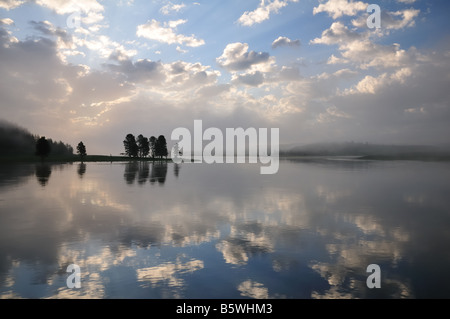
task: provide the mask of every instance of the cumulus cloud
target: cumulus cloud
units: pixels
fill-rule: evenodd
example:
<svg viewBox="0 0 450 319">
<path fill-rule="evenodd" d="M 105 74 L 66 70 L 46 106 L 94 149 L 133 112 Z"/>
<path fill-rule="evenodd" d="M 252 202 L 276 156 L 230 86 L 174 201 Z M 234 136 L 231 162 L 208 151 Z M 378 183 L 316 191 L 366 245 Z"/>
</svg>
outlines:
<svg viewBox="0 0 450 319">
<path fill-rule="evenodd" d="M 278 13 L 280 9 L 288 5 L 289 2 L 298 2 L 298 0 L 277 0 L 269 1 L 261 0 L 261 2 L 257 9 L 253 11 L 247 11 L 238 19 L 238 23 L 244 26 L 251 26 L 255 24 L 258 24 L 270 18 L 270 14 L 274 13 Z"/>
<path fill-rule="evenodd" d="M 310 41 L 313 44 L 327 44 L 325 45 L 342 44 L 344 45 L 348 43 L 365 38 L 364 35 L 350 30 L 341 22 L 333 22 L 329 29 L 324 30 L 320 38 L 316 38 Z"/>
<path fill-rule="evenodd" d="M 388 12 L 382 15 L 383 27 L 390 29 L 402 29 L 406 27 L 411 27 L 415 25 L 415 20 L 413 20 L 419 16 L 420 10 L 411 8 L 410 9 L 406 9 L 402 11 Z M 397 18 L 400 17 L 400 19 Z"/>
<path fill-rule="evenodd" d="M 291 47 L 300 46 L 300 40 L 292 40 L 286 37 L 281 36 L 274 40 L 272 44 L 272 48 L 274 48 L 286 46 Z"/>
<path fill-rule="evenodd" d="M 320 4 L 312 10 L 314 15 L 322 12 L 326 12 L 329 16 L 335 19 L 339 18 L 345 15 L 350 16 L 354 16 L 360 12 L 367 10 L 368 4 L 361 1 L 345 0 L 329 0 L 326 2 Z"/>
<path fill-rule="evenodd" d="M 54 11 L 58 14 L 68 14 L 76 12 L 90 13 L 91 12 L 100 12 L 104 11 L 104 7 L 96 0 L 69 0 L 65 1 L 55 0 L 37 0 L 36 3 L 41 6 L 46 7 Z"/>
<path fill-rule="evenodd" d="M 103 13 L 105 8 L 96 0 L 69 0 L 65 1 L 55 0 L 36 0 L 35 3 L 38 5 L 49 9 L 60 15 L 71 14 L 77 14 L 80 16 L 76 17 L 81 22 L 88 25 L 94 24 L 99 22 L 104 19 Z M 35 1 L 7 0 L 0 0 L 0 7 L 8 10 L 16 8 L 27 2 L 33 2 Z M 92 29 L 89 31 L 93 31 Z"/>
<path fill-rule="evenodd" d="M 130 60 L 126 59 L 127 60 L 119 60 L 119 64 L 105 64 L 106 67 L 112 71 L 125 75 L 128 81 L 133 83 L 138 82 L 150 82 L 159 83 L 165 79 L 162 62 L 157 62 L 151 61 L 147 59 L 142 59 L 135 62 L 134 63 Z"/>
<path fill-rule="evenodd" d="M 170 1 L 167 5 L 163 6 L 160 10 L 161 13 L 165 15 L 168 15 L 173 12 L 178 12 L 187 6 L 183 3 L 179 4 L 174 4 L 171 2 Z"/>
<path fill-rule="evenodd" d="M 197 47 L 201 46 L 205 44 L 204 40 L 200 39 L 197 39 L 194 35 L 188 36 L 176 33 L 176 29 L 178 25 L 183 24 L 187 22 L 186 20 L 182 20 L 170 21 L 162 25 L 156 20 L 153 19 L 145 24 L 137 26 L 137 36 L 142 37 L 164 43 L 171 44 L 176 44 L 185 45 L 191 47 Z"/>
<path fill-rule="evenodd" d="M 249 47 L 247 43 L 242 43 L 239 42 L 235 43 L 228 44 L 224 50 L 222 55 L 216 59 L 216 62 L 222 67 L 230 71 L 237 71 L 248 70 L 259 66 L 266 67 L 273 63 L 273 58 L 266 52 L 262 52 L 248 51 Z"/>
<path fill-rule="evenodd" d="M 243 84 L 256 87 L 264 83 L 264 77 L 263 73 L 262 73 L 258 71 L 254 72 L 241 75 L 235 75 L 233 78 L 233 82 L 236 84 Z"/>
<path fill-rule="evenodd" d="M 20 6 L 26 1 L 18 0 L 0 0 L 0 8 L 7 9 L 5 10 L 10 10 Z"/>
<path fill-rule="evenodd" d="M 150 106 L 161 105 L 173 107 L 180 105 L 187 108 L 195 99 L 197 103 L 209 103 L 207 99 L 226 92 L 229 88 L 225 86 L 218 86 L 216 82 L 221 73 L 199 63 L 190 63 L 182 61 L 167 63 L 145 59 L 135 60 L 117 44 L 106 36 L 99 42 L 94 40 L 87 42 L 73 36 L 76 46 L 90 46 L 89 50 L 96 52 L 103 51 L 104 57 L 109 59 L 108 63 L 101 64 L 101 69 L 67 63 L 61 59 L 59 43 L 64 39 L 70 41 L 70 35 L 46 21 L 37 22 L 33 21 L 30 25 L 43 36 L 30 38 L 22 41 L 15 38 L 0 26 L 0 56 L 2 56 L 0 86 L 2 116 L 22 124 L 41 134 L 48 134 L 51 127 L 51 136 L 58 136 L 65 141 L 73 143 L 81 137 L 77 134 L 86 134 L 85 125 L 97 132 L 110 123 L 111 128 L 121 126 L 120 118 L 124 118 L 123 109 L 132 107 L 135 111 L 145 110 Z M 131 119 L 123 125 L 132 123 Z M 141 101 L 136 102 L 139 97 Z"/>
<path fill-rule="evenodd" d="M 408 8 L 410 9 L 401 10 L 393 12 L 387 11 L 382 11 L 381 16 L 382 26 L 381 31 L 397 30 L 409 27 L 413 27 L 415 24 L 415 20 L 420 13 L 419 9 Z M 367 14 L 365 14 L 356 19 L 352 20 L 352 25 L 359 28 L 367 28 Z"/>
<path fill-rule="evenodd" d="M 77 47 L 83 47 L 87 48 L 90 52 L 98 54 L 101 58 L 105 59 L 114 56 L 118 59 L 126 59 L 133 56 L 137 53 L 135 49 L 128 49 L 123 45 L 115 41 L 111 40 L 108 36 L 102 35 L 91 34 L 91 35 L 84 37 L 73 36 L 73 40 Z"/>
<path fill-rule="evenodd" d="M 359 32 L 352 30 L 345 26 L 342 22 L 338 21 L 333 23 L 330 28 L 322 32 L 321 37 L 311 40 L 311 44 L 339 45 L 338 48 L 341 53 L 341 57 L 332 55 L 328 61 L 329 64 L 344 63 L 351 63 L 357 65 L 360 69 L 365 69 L 373 67 L 378 68 L 402 67 L 407 65 L 419 56 L 414 47 L 407 51 L 401 48 L 399 44 L 395 43 L 390 45 L 385 45 L 376 43 L 371 40 L 369 32 Z"/>
<path fill-rule="evenodd" d="M 83 118 L 86 122 L 98 121 L 99 116 L 108 110 L 98 103 L 108 103 L 129 96 L 133 94 L 133 87 L 113 74 L 92 70 L 87 66 L 67 64 L 60 57 L 58 44 L 59 38 L 64 37 L 62 31 L 45 22 L 32 22 L 33 26 L 46 36 L 39 38 L 30 38 L 22 41 L 18 40 L 12 42 L 6 38 L 0 37 L 0 53 L 2 60 L 0 71 L 3 75 L 0 79 L 0 93 L 3 98 L 1 104 L 4 117 L 18 122 L 27 127 L 31 127 L 41 134 L 65 136 L 70 141 L 71 137 L 66 134 L 66 130 L 73 127 L 71 119 Z M 52 35 L 59 36 L 56 40 Z M 72 135 L 77 135 L 74 130 Z M 50 127 L 52 132 L 48 134 Z"/>
<path fill-rule="evenodd" d="M 398 70 L 391 74 L 385 73 L 377 77 L 375 77 L 368 75 L 366 76 L 352 88 L 345 91 L 345 94 L 368 93 L 373 94 L 377 93 L 382 87 L 391 85 L 394 83 L 405 83 L 407 77 L 412 76 L 412 70 L 406 67 Z"/>
<path fill-rule="evenodd" d="M 13 25 L 14 23 L 14 21 L 12 19 L 8 18 L 2 18 L 4 19 L 0 19 L 0 25 Z"/>
<path fill-rule="evenodd" d="M 219 72 L 199 63 L 190 63 L 183 61 L 177 61 L 170 63 L 164 63 L 160 61 L 152 61 L 148 59 L 140 59 L 136 61 L 129 59 L 124 59 L 120 60 L 112 56 L 113 63 L 105 63 L 104 66 L 107 70 L 115 74 L 117 78 L 122 78 L 124 82 L 129 83 L 138 88 L 140 92 L 146 92 L 150 94 L 157 94 L 166 101 L 176 101 L 176 99 L 186 100 L 185 94 L 192 95 L 192 90 L 199 91 L 206 87 L 213 88 L 216 84 L 221 72 Z"/>
<path fill-rule="evenodd" d="M 73 39 L 71 35 L 65 30 L 61 28 L 55 26 L 48 21 L 40 21 L 38 22 L 34 21 L 30 21 L 30 25 L 32 25 L 36 30 L 40 32 L 44 35 L 52 37 L 56 37 L 58 40 L 57 46 L 59 49 L 64 48 L 71 49 L 69 48 L 74 48 Z"/>
<path fill-rule="evenodd" d="M 249 297 L 255 299 L 268 299 L 269 297 L 268 289 L 262 284 L 257 282 L 254 282 L 250 280 L 241 283 L 237 288 L 240 292 L 242 297 Z"/>
</svg>

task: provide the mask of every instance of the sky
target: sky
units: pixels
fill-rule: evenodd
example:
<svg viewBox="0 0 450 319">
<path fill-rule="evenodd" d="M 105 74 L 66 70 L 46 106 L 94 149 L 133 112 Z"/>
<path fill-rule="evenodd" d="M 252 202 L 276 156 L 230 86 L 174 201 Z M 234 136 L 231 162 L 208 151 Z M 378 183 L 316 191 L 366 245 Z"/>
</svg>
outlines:
<svg viewBox="0 0 450 319">
<path fill-rule="evenodd" d="M 366 2 L 353 0 L 229 0 L 169 1 L 119 0 L 0 0 L 0 118 L 27 128 L 30 132 L 74 145 L 83 140 L 89 154 L 118 154 L 123 152 L 123 141 L 128 133 L 150 137 L 164 135 L 170 141 L 171 132 L 180 126 L 193 130 L 194 120 L 203 120 L 203 128 L 280 128 L 280 144 L 350 141 L 389 144 L 448 144 L 450 133 L 450 2 L 446 0 L 391 0 Z M 381 10 L 380 28 L 368 28 L 368 4 L 377 4 Z"/>
</svg>

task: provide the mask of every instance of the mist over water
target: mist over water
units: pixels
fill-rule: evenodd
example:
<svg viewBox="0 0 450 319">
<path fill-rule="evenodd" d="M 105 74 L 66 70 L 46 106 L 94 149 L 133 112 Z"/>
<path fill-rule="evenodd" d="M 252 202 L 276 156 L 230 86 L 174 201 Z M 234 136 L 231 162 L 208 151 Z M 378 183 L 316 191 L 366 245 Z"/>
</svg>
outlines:
<svg viewBox="0 0 450 319">
<path fill-rule="evenodd" d="M 367 161 L 333 158 L 323 159 L 281 160 L 278 174 L 261 176 L 258 165 L 246 164 L 153 163 L 145 162 L 111 163 L 38 164 L 2 165 L 0 171 L 0 298 L 448 298 L 450 255 L 449 164 L 432 162 L 384 161 Z M 366 267 L 371 264 L 379 264 L 381 271 L 381 289 L 368 289 Z M 80 265 L 81 289 L 67 288 L 67 267 L 72 264 Z"/>
</svg>

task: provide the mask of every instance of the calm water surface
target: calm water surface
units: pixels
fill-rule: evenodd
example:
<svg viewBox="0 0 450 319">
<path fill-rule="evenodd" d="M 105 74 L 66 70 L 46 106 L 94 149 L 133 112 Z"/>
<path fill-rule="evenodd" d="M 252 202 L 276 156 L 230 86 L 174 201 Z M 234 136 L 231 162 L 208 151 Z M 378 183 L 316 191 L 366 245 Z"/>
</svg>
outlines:
<svg viewBox="0 0 450 319">
<path fill-rule="evenodd" d="M 259 165 L 243 164 L 235 165 L 124 163 L 96 163 L 57 165 L 44 164 L 0 165 L 0 298 L 450 298 L 450 163 L 386 162 L 326 159 L 310 160 L 281 160 L 278 175 L 259 175 Z M 366 284 L 368 264 L 378 264 L 381 269 L 381 289 L 369 289 Z M 67 288 L 67 268 L 72 263 L 80 266 L 81 289 Z"/>
</svg>

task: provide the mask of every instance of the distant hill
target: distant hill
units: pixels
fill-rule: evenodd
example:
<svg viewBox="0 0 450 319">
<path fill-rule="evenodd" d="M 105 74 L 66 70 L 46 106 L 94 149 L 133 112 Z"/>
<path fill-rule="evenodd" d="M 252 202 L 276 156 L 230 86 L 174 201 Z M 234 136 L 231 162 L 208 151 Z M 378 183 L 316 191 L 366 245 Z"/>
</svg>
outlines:
<svg viewBox="0 0 450 319">
<path fill-rule="evenodd" d="M 28 130 L 10 122 L 0 119 L 0 157 L 23 157 L 34 156 L 35 152 L 36 142 L 41 136 L 32 134 Z M 49 138 L 46 139 L 50 142 L 51 150 L 50 156 L 62 156 L 73 155 L 73 147 L 60 141 L 56 142 Z"/>
<path fill-rule="evenodd" d="M 357 156 L 369 158 L 388 158 L 429 157 L 450 157 L 450 148 L 443 146 L 415 145 L 388 145 L 348 142 L 342 143 L 320 143 L 297 146 L 292 146 L 281 151 L 279 155 L 286 156 Z"/>
</svg>

